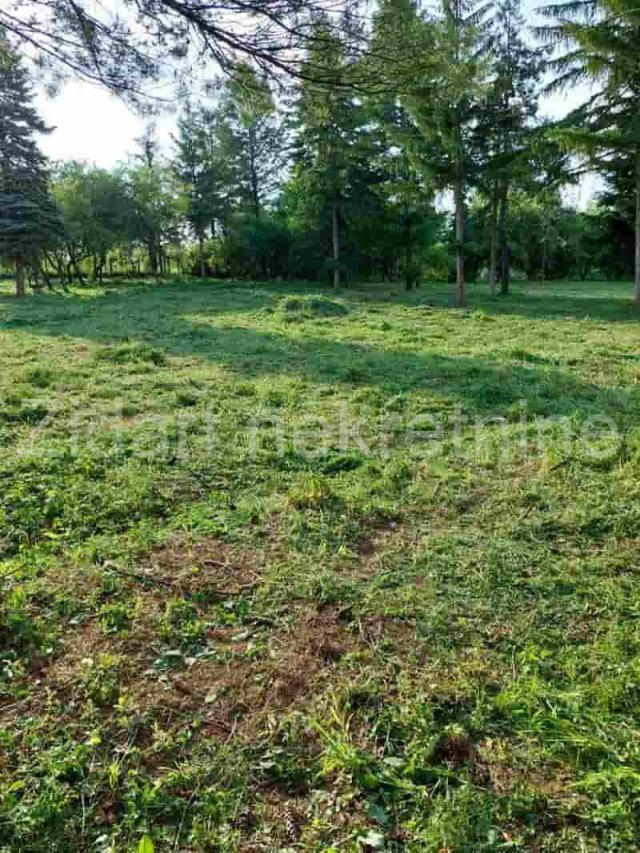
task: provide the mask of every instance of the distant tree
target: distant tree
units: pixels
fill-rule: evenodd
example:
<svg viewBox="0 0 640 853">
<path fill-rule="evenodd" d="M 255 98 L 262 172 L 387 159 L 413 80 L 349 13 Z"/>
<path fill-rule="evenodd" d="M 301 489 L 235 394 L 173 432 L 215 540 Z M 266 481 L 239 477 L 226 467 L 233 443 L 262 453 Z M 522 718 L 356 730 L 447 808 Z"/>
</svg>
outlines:
<svg viewBox="0 0 640 853">
<path fill-rule="evenodd" d="M 182 187 L 175 179 L 174 172 L 159 159 L 153 134 L 145 134 L 139 141 L 140 148 L 136 158 L 141 165 L 134 164 L 127 170 L 126 174 L 131 200 L 132 236 L 146 248 L 149 272 L 155 276 L 165 272 L 167 258 L 164 249 L 166 243 L 175 240 L 187 207 L 187 201 Z"/>
<path fill-rule="evenodd" d="M 291 210 L 297 227 L 313 218 L 329 224 L 331 267 L 334 287 L 341 285 L 343 260 L 341 252 L 345 225 L 345 205 L 351 196 L 356 159 L 363 153 L 359 146 L 364 120 L 364 112 L 348 85 L 351 69 L 344 45 L 324 24 L 317 24 L 313 49 L 309 53 L 305 67 L 312 69 L 326 80 L 326 85 L 303 79 L 299 88 L 292 115 L 294 130 L 293 166 L 288 188 Z"/>
<path fill-rule="evenodd" d="M 417 76 L 435 79 L 437 71 L 427 58 L 435 54 L 435 29 L 429 22 L 419 17 L 414 0 L 382 0 L 373 22 L 371 64 L 387 84 L 380 91 L 371 93 L 367 99 L 369 114 L 380 129 L 382 141 L 378 158 L 380 177 L 379 194 L 384 196 L 387 214 L 384 231 L 378 240 L 391 240 L 396 248 L 396 264 L 402 273 L 407 291 L 417 285 L 420 279 L 420 252 L 428 243 L 435 223 L 432 206 L 435 187 L 428 150 L 424 137 L 408 106 L 409 99 L 402 96 L 412 91 Z"/>
<path fill-rule="evenodd" d="M 207 235 L 214 236 L 216 221 L 226 217 L 228 202 L 229 166 L 225 161 L 217 136 L 218 112 L 195 106 L 188 101 L 178 121 L 178 132 L 174 139 L 177 148 L 173 159 L 173 169 L 185 188 L 186 217 L 198 244 L 198 265 L 201 278 L 206 274 L 206 261 L 205 242 Z"/>
<path fill-rule="evenodd" d="M 34 139 L 35 133 L 44 133 L 48 130 L 32 106 L 33 97 L 27 73 L 16 55 L 10 51 L 6 40 L 0 38 L 0 256 L 11 262 L 15 268 L 16 296 L 24 297 L 26 269 L 31 268 L 36 277 L 40 274 L 42 257 L 45 251 L 56 243 L 60 236 L 61 224 L 58 211 L 49 191 L 49 180 L 47 164 Z"/>
<path fill-rule="evenodd" d="M 284 133 L 267 81 L 258 77 L 253 68 L 245 64 L 238 67 L 227 83 L 219 112 L 217 131 L 222 157 L 228 168 L 236 200 L 258 219 L 266 202 L 275 194 L 283 167 Z"/>
<path fill-rule="evenodd" d="M 475 133 L 483 161 L 479 183 L 489 201 L 490 250 L 489 255 L 489 276 L 490 292 L 495 295 L 496 283 L 500 280 L 502 294 L 508 293 L 510 281 L 510 252 L 508 238 L 508 214 L 510 191 L 514 183 L 520 178 L 526 181 L 531 168 L 531 146 L 534 142 L 535 121 L 538 107 L 538 84 L 544 68 L 540 48 L 532 48 L 525 40 L 526 25 L 521 10 L 520 0 L 498 0 L 491 13 L 488 41 L 491 81 L 479 110 Z"/>
<path fill-rule="evenodd" d="M 133 225 L 130 194 L 121 168 L 110 171 L 75 162 L 64 163 L 55 173 L 52 185 L 52 191 L 61 212 L 64 224 L 62 247 L 64 258 L 58 253 L 58 271 L 61 276 L 70 278 L 74 275 L 82 281 L 82 262 L 91 258 L 91 271 L 94 279 L 103 278 L 109 252 L 130 240 Z"/>
<path fill-rule="evenodd" d="M 398 58 L 397 67 L 391 70 L 390 81 L 397 89 L 397 99 L 416 132 L 407 136 L 413 161 L 430 183 L 440 189 L 450 190 L 453 196 L 456 268 L 454 298 L 456 306 L 466 305 L 465 256 L 465 222 L 468 191 L 475 183 L 478 170 L 478 153 L 475 149 L 476 136 L 474 132 L 488 80 L 487 45 L 487 7 L 468 0 L 444 0 L 434 14 L 424 15 L 411 0 L 384 0 L 377 22 L 377 38 L 382 50 Z M 413 58 L 413 67 L 402 57 L 409 49 Z"/>
<path fill-rule="evenodd" d="M 554 60 L 552 67 L 556 73 L 553 88 L 566 88 L 588 79 L 596 89 L 584 105 L 573 112 L 556 132 L 566 145 L 587 155 L 591 164 L 613 179 L 613 184 L 624 174 L 626 185 L 633 188 L 633 210 L 631 217 L 635 233 L 635 302 L 640 306 L 640 63 L 639 58 L 640 32 L 640 7 L 635 0 L 572 0 L 547 6 L 544 13 L 554 22 L 540 29 L 540 34 L 549 41 L 567 47 L 567 52 Z"/>
</svg>

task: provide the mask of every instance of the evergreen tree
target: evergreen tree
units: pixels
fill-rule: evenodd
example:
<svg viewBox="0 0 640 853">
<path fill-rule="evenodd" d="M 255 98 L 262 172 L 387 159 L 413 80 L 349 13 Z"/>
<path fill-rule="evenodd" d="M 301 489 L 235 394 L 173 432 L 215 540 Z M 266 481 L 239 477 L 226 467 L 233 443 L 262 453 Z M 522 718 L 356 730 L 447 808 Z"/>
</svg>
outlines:
<svg viewBox="0 0 640 853">
<path fill-rule="evenodd" d="M 475 131 L 486 83 L 487 5 L 474 5 L 473 0 L 444 0 L 435 18 L 422 14 L 412 0 L 385 0 L 378 21 L 380 48 L 374 43 L 374 50 L 399 59 L 400 78 L 396 69 L 391 70 L 390 82 L 397 87 L 397 99 L 415 130 L 411 144 L 412 160 L 431 184 L 453 192 L 456 266 L 454 300 L 456 306 L 464 306 L 466 302 L 465 264 L 465 223 L 467 195 L 477 178 L 479 162 Z M 400 57 L 411 50 L 412 66 Z"/>
<path fill-rule="evenodd" d="M 0 39 L 0 256 L 11 262 L 15 269 L 17 297 L 23 297 L 25 293 L 25 276 L 28 266 L 38 276 L 44 251 L 55 243 L 60 234 L 61 224 L 56 206 L 49 194 L 47 164 L 33 136 L 48 130 L 32 106 L 33 97 L 26 71 L 16 56 L 10 51 L 7 42 Z"/>
<path fill-rule="evenodd" d="M 164 162 L 160 161 L 154 129 L 150 127 L 138 141 L 139 149 L 134 159 L 140 165 L 134 165 L 128 170 L 127 177 L 132 208 L 132 234 L 146 247 L 149 273 L 156 276 L 165 272 L 167 258 L 164 245 L 174 239 L 185 210 L 185 199 L 182 186 L 178 184 L 172 171 Z"/>
<path fill-rule="evenodd" d="M 178 134 L 175 138 L 176 152 L 173 163 L 174 171 L 186 188 L 186 217 L 198 243 L 199 269 L 201 278 L 206 274 L 205 241 L 208 234 L 214 237 L 216 221 L 225 218 L 227 203 L 229 166 L 225 163 L 217 135 L 218 112 L 199 108 L 188 102 L 178 122 Z"/>
<path fill-rule="evenodd" d="M 227 164 L 234 184 L 237 201 L 258 219 L 267 200 L 275 194 L 283 163 L 283 127 L 277 116 L 275 104 L 266 80 L 258 78 L 256 72 L 249 65 L 240 65 L 227 84 L 219 113 L 218 134 L 223 158 Z"/>
<path fill-rule="evenodd" d="M 557 75 L 553 84 L 554 88 L 566 88 L 582 80 L 589 80 L 596 90 L 586 103 L 566 120 L 557 135 L 569 146 L 586 154 L 592 164 L 615 181 L 617 175 L 626 174 L 625 184 L 633 188 L 633 206 L 632 219 L 635 232 L 635 303 L 640 305 L 640 9 L 636 0 L 572 0 L 545 7 L 545 13 L 556 21 L 540 30 L 541 35 L 551 42 L 566 46 L 569 50 L 551 64 Z"/>
<path fill-rule="evenodd" d="M 176 237 L 176 229 L 181 226 L 180 218 L 184 211 L 185 202 L 184 189 L 162 156 L 155 121 L 147 124 L 142 134 L 136 141 L 138 148 L 132 159 L 135 166 L 128 170 L 129 191 L 132 203 L 132 237 L 146 247 L 148 271 L 155 276 L 163 273 L 167 264 L 166 243 Z"/>
<path fill-rule="evenodd" d="M 341 285 L 343 261 L 341 252 L 346 221 L 346 206 L 354 197 L 354 182 L 356 162 L 362 156 L 361 137 L 365 117 L 363 109 L 349 85 L 350 67 L 343 43 L 324 24 L 317 24 L 313 47 L 307 59 L 310 79 L 302 79 L 294 108 L 293 121 L 295 132 L 293 172 L 288 188 L 294 209 L 293 214 L 299 225 L 315 220 L 320 222 L 322 235 L 330 233 L 332 279 L 335 288 Z M 319 76 L 324 82 L 316 83 Z"/>
<path fill-rule="evenodd" d="M 499 278 L 502 294 L 508 293 L 510 281 L 510 253 L 507 227 L 510 190 L 520 175 L 526 177 L 530 167 L 530 149 L 533 139 L 534 123 L 538 108 L 537 87 L 543 68 L 540 51 L 528 45 L 523 35 L 526 29 L 519 0 L 499 0 L 492 14 L 489 44 L 492 80 L 480 109 L 476 129 L 478 145 L 484 149 L 485 160 L 480 183 L 489 200 L 490 244 L 489 277 L 491 293 L 495 293 L 496 283 Z"/>
</svg>

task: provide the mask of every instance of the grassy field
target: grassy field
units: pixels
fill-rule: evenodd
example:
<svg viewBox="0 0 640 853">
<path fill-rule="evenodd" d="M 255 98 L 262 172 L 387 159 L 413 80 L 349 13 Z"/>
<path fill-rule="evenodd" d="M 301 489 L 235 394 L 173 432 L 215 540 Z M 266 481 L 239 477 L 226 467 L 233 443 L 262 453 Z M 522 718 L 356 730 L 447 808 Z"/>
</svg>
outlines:
<svg viewBox="0 0 640 853">
<path fill-rule="evenodd" d="M 511 296 L 491 301 L 477 287 L 467 312 L 449 309 L 447 288 L 429 287 L 410 295 L 377 286 L 337 294 L 307 286 L 175 282 L 162 285 L 133 284 L 14 300 L 7 285 L 0 295 L 0 645 L 0 849 L 15 851 L 565 851 L 640 850 L 640 329 L 627 284 L 561 283 L 517 288 Z"/>
</svg>

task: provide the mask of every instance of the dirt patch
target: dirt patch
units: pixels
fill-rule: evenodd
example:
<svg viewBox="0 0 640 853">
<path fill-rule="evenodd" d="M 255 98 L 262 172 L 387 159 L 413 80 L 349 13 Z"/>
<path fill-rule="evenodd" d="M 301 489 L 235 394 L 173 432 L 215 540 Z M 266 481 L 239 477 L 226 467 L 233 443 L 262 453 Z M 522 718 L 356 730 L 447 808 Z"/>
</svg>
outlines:
<svg viewBox="0 0 640 853">
<path fill-rule="evenodd" d="M 258 552 L 242 552 L 216 540 L 209 540 L 192 546 L 176 538 L 171 540 L 137 565 L 123 567 L 113 562 L 106 562 L 98 569 L 86 570 L 67 565 L 49 578 L 52 587 L 59 592 L 68 588 L 71 596 L 79 580 L 99 603 L 103 574 L 117 576 L 122 582 L 122 590 L 134 606 L 134 614 L 122 632 L 109 632 L 100 622 L 100 604 L 78 624 L 68 623 L 51 657 L 34 660 L 26 680 L 30 687 L 29 697 L 16 704 L 12 703 L 1 712 L 6 722 L 14 713 L 33 713 L 52 698 L 79 703 L 84 699 L 78 683 L 91 665 L 106 656 L 121 660 L 122 666 L 112 660 L 120 689 L 127 689 L 142 678 L 142 674 L 152 669 L 163 648 L 157 633 L 168 601 L 181 599 L 213 602 L 248 595 L 259 584 L 265 556 Z M 245 645 L 234 646 L 231 638 L 238 628 L 211 629 L 210 639 L 224 644 L 227 651 L 243 652 Z M 200 612 L 200 605 L 194 604 L 196 611 Z"/>
<path fill-rule="evenodd" d="M 498 796 L 510 796 L 523 791 L 535 794 L 546 799 L 550 802 L 562 803 L 566 806 L 573 807 L 585 798 L 575 791 L 575 777 L 564 767 L 556 765 L 539 765 L 534 767 L 527 761 L 528 749 L 525 744 L 520 744 L 504 739 L 487 739 L 479 742 L 474 749 L 474 762 L 473 771 L 476 782 L 486 785 Z"/>
<path fill-rule="evenodd" d="M 465 733 L 457 733 L 447 735 L 438 744 L 435 749 L 433 758 L 435 762 L 443 764 L 454 769 L 465 766 L 474 766 L 477 756 L 476 747 L 471 737 Z"/>
<path fill-rule="evenodd" d="M 320 694 L 330 682 L 341 659 L 361 645 L 360 638 L 341 620 L 339 609 L 328 608 L 320 611 L 299 610 L 288 629 L 270 635 L 262 652 L 254 655 L 248 640 L 234 645 L 234 655 L 227 662 L 201 661 L 178 674 L 168 673 L 163 679 L 152 682 L 143 680 L 132 686 L 134 700 L 142 711 L 166 718 L 176 713 L 197 712 L 202 720 L 202 731 L 206 736 L 229 738 L 237 736 L 248 739 L 255 735 L 270 714 L 306 704 L 311 696 Z"/>
<path fill-rule="evenodd" d="M 139 571 L 148 581 L 182 593 L 209 592 L 223 596 L 239 595 L 256 586 L 265 567 L 265 556 L 263 552 L 241 550 L 219 540 L 208 540 L 192 545 L 179 538 L 174 538 L 151 553 L 150 557 L 142 563 Z"/>
<path fill-rule="evenodd" d="M 307 709 L 314 698 L 347 682 L 349 675 L 372 659 L 380 640 L 389 640 L 393 647 L 414 645 L 414 630 L 404 623 L 387 620 L 350 624 L 350 612 L 337 606 L 315 608 L 307 603 L 292 604 L 276 621 L 255 619 L 227 625 L 218 622 L 206 627 L 203 656 L 174 648 L 158 628 L 166 618 L 167 603 L 186 599 L 206 626 L 210 614 L 218 612 L 219 603 L 249 597 L 266 572 L 267 552 L 250 552 L 216 540 L 190 544 L 175 538 L 129 568 L 106 563 L 102 570 L 122 577 L 121 589 L 135 602 L 135 613 L 122 632 L 108 632 L 96 612 L 77 625 L 68 625 L 54 656 L 39 663 L 37 683 L 31 682 L 30 695 L 2 714 L 7 725 L 16 724 L 21 715 L 38 713 L 38 709 L 56 699 L 69 713 L 69 718 L 79 719 L 93 699 L 107 716 L 120 696 L 127 696 L 127 705 L 148 724 L 155 722 L 168 728 L 198 720 L 199 736 L 227 740 L 235 737 L 247 742 L 255 738 L 273 716 L 294 708 Z M 102 667 L 112 668 L 104 676 L 106 695 L 100 693 L 104 685 L 93 676 Z M 380 536 L 394 535 L 394 528 L 383 529 Z M 111 677 L 114 683 L 113 694 L 108 690 Z"/>
</svg>

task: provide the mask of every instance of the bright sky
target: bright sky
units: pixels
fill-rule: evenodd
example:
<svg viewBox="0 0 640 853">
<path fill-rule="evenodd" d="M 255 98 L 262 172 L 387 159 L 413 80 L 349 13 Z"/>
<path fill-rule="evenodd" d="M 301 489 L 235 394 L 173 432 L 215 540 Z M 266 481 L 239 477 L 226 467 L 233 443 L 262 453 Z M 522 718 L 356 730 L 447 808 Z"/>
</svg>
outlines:
<svg viewBox="0 0 640 853">
<path fill-rule="evenodd" d="M 41 138 L 41 146 L 45 154 L 53 160 L 81 160 L 108 168 L 125 159 L 136 147 L 135 140 L 141 136 L 145 125 L 145 120 L 139 116 L 120 99 L 99 86 L 83 81 L 74 80 L 67 83 L 58 95 L 52 98 L 43 93 L 38 95 L 36 107 L 53 132 Z M 175 108 L 156 118 L 158 134 L 164 144 L 168 146 L 175 123 Z"/>
</svg>

